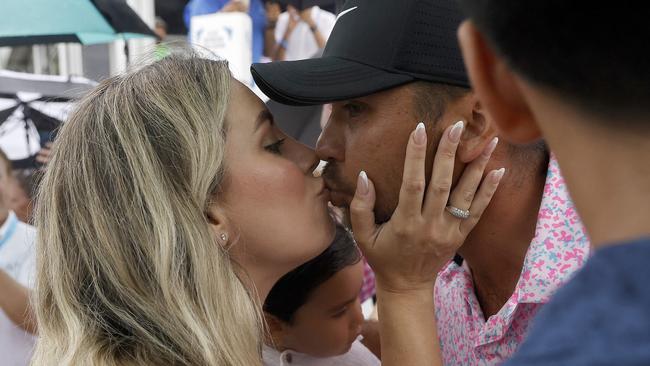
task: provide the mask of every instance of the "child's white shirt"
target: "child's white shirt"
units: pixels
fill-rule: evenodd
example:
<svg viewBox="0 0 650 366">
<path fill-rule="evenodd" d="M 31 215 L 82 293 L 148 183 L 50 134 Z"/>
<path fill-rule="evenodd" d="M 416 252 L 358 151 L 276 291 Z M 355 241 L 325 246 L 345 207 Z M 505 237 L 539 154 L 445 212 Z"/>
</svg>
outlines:
<svg viewBox="0 0 650 366">
<path fill-rule="evenodd" d="M 273 348 L 266 345 L 263 346 L 263 365 L 266 366 L 380 366 L 381 362 L 376 356 L 361 343 L 361 336 L 352 345 L 350 350 L 345 354 L 339 356 L 323 358 L 318 358 L 288 350 L 281 352 Z"/>
</svg>

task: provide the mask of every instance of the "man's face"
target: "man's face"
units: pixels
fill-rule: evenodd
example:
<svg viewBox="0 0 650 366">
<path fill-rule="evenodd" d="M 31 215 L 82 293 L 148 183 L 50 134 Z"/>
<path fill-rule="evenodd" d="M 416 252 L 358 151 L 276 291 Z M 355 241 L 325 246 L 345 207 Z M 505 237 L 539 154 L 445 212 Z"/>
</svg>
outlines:
<svg viewBox="0 0 650 366">
<path fill-rule="evenodd" d="M 375 213 L 377 222 L 384 222 L 388 220 L 397 205 L 402 176 L 406 146 L 410 134 L 422 118 L 415 112 L 413 90 L 407 86 L 401 86 L 382 92 L 363 97 L 332 104 L 332 113 L 327 124 L 324 128 L 316 147 L 319 158 L 328 162 L 323 173 L 326 184 L 331 191 L 331 199 L 334 206 L 348 207 L 354 195 L 358 175 L 361 170 L 365 171 L 374 183 L 377 195 Z M 437 146 L 441 130 L 437 125 L 434 131 L 429 130 L 429 152 Z M 429 153 L 427 167 L 430 167 L 431 157 Z M 432 123 L 428 123 L 428 130 Z"/>
</svg>

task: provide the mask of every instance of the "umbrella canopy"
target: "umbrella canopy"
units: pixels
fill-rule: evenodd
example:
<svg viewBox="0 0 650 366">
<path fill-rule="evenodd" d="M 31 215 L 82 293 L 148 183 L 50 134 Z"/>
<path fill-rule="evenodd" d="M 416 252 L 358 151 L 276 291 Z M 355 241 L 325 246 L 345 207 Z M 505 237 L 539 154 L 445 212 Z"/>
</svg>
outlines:
<svg viewBox="0 0 650 366">
<path fill-rule="evenodd" d="M 119 38 L 120 31 L 114 29 L 96 6 L 89 0 L 2 0 L 0 4 L 0 12 L 3 16 L 0 26 L 0 46 L 9 46 L 43 44 L 65 42 L 81 43 L 85 45 L 111 42 Z M 142 37 L 149 37 L 154 33 L 147 27 L 147 33 L 137 35 L 138 31 L 134 32 L 124 32 L 127 38 Z M 116 21 L 119 18 L 110 18 Z"/>
<path fill-rule="evenodd" d="M 156 37 L 156 35 L 149 27 L 127 3 L 125 0 L 91 0 L 91 1 L 116 32 L 123 35 L 126 38 L 137 38 L 145 36 Z"/>
<path fill-rule="evenodd" d="M 55 98 L 63 98 L 68 99 L 77 98 L 92 89 L 97 83 L 89 79 L 75 76 L 40 75 L 16 72 L 5 70 L 0 70 L 0 95 L 8 96 L 13 96 L 19 93 L 37 93 L 44 97 Z"/>
<path fill-rule="evenodd" d="M 66 118 L 72 107 L 72 99 L 79 97 L 93 88 L 97 83 L 86 78 L 27 74 L 0 70 L 0 146 L 13 161 L 15 167 L 23 168 L 35 165 L 34 155 L 40 147 L 42 141 L 52 140 L 56 130 Z"/>
</svg>

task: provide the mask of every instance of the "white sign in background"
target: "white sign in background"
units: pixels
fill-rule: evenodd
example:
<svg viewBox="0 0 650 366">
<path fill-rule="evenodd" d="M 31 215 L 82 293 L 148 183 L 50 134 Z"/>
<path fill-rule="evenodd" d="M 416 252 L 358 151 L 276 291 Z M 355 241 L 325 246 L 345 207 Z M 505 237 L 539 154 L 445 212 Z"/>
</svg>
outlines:
<svg viewBox="0 0 650 366">
<path fill-rule="evenodd" d="M 252 63 L 252 20 L 248 14 L 239 12 L 226 12 L 191 17 L 190 26 L 190 41 L 200 49 L 202 47 L 208 50 L 220 58 L 227 59 L 233 76 L 249 87 L 253 85 L 252 76 L 250 72 L 250 67 Z"/>
</svg>

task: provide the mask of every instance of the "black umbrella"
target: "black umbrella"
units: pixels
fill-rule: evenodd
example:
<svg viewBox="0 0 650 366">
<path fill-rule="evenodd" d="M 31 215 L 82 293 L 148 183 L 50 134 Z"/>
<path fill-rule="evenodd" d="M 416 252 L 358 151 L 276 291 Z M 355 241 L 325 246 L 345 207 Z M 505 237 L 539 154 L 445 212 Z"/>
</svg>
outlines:
<svg viewBox="0 0 650 366">
<path fill-rule="evenodd" d="M 89 0 L 1 0 L 0 5 L 0 14 L 4 15 L 0 26 L 0 46 L 10 46 L 72 42 L 86 44 L 108 43 L 120 38 L 129 39 L 143 37 L 155 37 L 155 35 L 128 5 L 122 0 L 100 1 L 96 4 Z"/>
<path fill-rule="evenodd" d="M 91 1 L 111 26 L 115 29 L 116 33 L 122 34 L 126 39 L 134 35 L 146 35 L 158 38 L 156 35 L 148 26 L 126 2 L 125 0 L 91 0 Z M 127 62 L 129 59 L 129 52 L 128 45 L 125 41 L 124 50 Z"/>
<path fill-rule="evenodd" d="M 125 0 L 91 0 L 91 1 L 117 33 L 128 35 L 131 34 L 148 35 L 156 38 L 156 35 L 149 27 L 127 3 Z"/>
<path fill-rule="evenodd" d="M 30 156 L 32 151 L 31 145 L 34 141 L 34 137 L 29 135 L 35 131 L 38 135 L 38 142 L 42 143 L 53 139 L 57 129 L 62 124 L 71 108 L 72 100 L 79 97 L 94 87 L 96 83 L 85 78 L 27 74 L 0 70 L 0 138 L 10 132 L 15 136 L 21 136 L 15 129 L 23 127 L 25 142 L 21 149 L 26 152 L 27 158 L 13 161 L 14 168 L 23 168 L 36 166 L 35 156 Z M 16 139 L 12 138 L 15 146 Z M 8 130 L 12 126 L 14 130 Z"/>
</svg>

